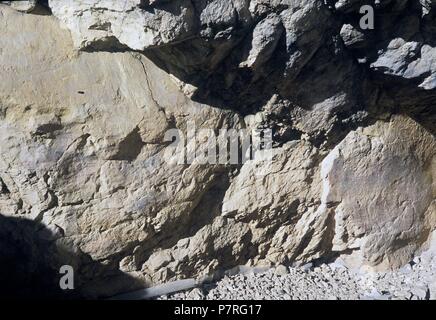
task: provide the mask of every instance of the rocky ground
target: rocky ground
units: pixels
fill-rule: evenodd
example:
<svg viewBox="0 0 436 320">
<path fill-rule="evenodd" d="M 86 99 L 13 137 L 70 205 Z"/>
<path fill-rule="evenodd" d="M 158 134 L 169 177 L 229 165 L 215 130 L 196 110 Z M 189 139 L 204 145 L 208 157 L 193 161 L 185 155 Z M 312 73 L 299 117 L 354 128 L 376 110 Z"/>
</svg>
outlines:
<svg viewBox="0 0 436 320">
<path fill-rule="evenodd" d="M 307 265 L 299 268 L 280 266 L 262 273 L 250 273 L 224 277 L 218 282 L 183 292 L 159 297 L 158 300 L 205 300 L 249 300 L 253 299 L 260 300 L 311 300 L 315 299 L 330 300 L 421 300 L 436 299 L 436 255 L 422 255 L 399 270 L 391 272 L 357 272 L 346 268 L 341 263 L 325 264 L 318 266 Z"/>
</svg>

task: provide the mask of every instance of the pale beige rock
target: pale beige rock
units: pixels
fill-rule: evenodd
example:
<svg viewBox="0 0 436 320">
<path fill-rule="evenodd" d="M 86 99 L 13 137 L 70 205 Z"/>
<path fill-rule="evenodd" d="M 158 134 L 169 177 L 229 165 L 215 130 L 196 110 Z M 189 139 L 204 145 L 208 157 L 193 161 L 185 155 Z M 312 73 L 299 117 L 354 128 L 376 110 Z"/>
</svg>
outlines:
<svg viewBox="0 0 436 320">
<path fill-rule="evenodd" d="M 72 3 L 67 0 L 50 0 L 50 7 L 53 13 L 72 33 L 75 45 L 80 48 L 105 46 L 108 42 L 114 46 L 126 46 L 136 51 L 182 41 L 198 35 L 200 24 L 225 29 L 235 23 L 235 13 L 241 15 L 248 14 L 247 1 L 243 0 L 219 1 L 211 1 L 199 2 L 194 5 L 191 1 L 184 0 L 164 1 L 153 1 L 146 3 L 141 0 L 110 1 L 93 0 L 89 1 L 77 0 Z M 201 9 L 201 14 L 197 15 L 196 11 Z"/>
<path fill-rule="evenodd" d="M 106 295 L 187 277 L 209 279 L 217 272 L 244 264 L 268 266 L 340 256 L 351 265 L 384 269 L 399 266 L 427 247 L 430 233 L 436 228 L 435 197 L 435 137 L 405 115 L 350 132 L 333 150 L 313 140 L 313 133 L 334 132 L 336 107 L 348 98 L 341 92 L 323 98 L 306 109 L 295 105 L 290 113 L 291 125 L 285 121 L 280 124 L 284 137 L 290 128 L 298 134 L 273 150 L 271 160 L 251 160 L 239 166 L 169 163 L 170 156 L 180 155 L 164 140 L 168 129 L 206 128 L 212 130 L 261 126 L 281 103 L 276 94 L 261 112 L 242 118 L 233 110 L 216 108 L 190 100 L 197 88 L 164 72 L 140 54 L 129 52 L 76 52 L 77 48 L 99 49 L 103 41 L 112 41 L 118 45 L 140 50 L 182 41 L 198 30 L 191 28 L 190 1 L 177 1 L 188 6 L 177 16 L 160 9 L 149 16 L 138 1 L 77 1 L 71 6 L 63 0 L 49 2 L 56 17 L 22 14 L 0 4 L 0 213 L 5 216 L 27 218 L 48 228 L 45 236 L 63 259 L 53 259 L 54 268 L 61 262 L 75 266 L 79 292 L 90 295 Z M 280 35 L 281 23 L 285 23 L 290 47 L 300 41 L 311 56 L 322 43 L 303 41 L 307 26 L 299 24 L 309 15 L 315 20 L 317 13 L 326 13 L 318 3 L 310 0 L 306 5 L 283 11 L 280 20 L 273 15 L 260 22 L 242 66 L 257 67 L 270 57 Z M 263 15 L 270 1 L 234 1 L 228 2 L 208 1 L 202 9 L 201 19 L 209 25 L 226 29 L 235 23 L 233 13 L 238 11 L 240 21 L 249 24 L 248 6 L 254 15 Z M 307 55 L 297 53 L 289 65 L 296 76 L 306 64 Z M 315 40 L 323 34 L 318 28 L 312 35 Z M 214 50 L 222 54 L 232 49 L 223 42 L 226 50 Z M 270 2 L 281 6 L 284 0 Z M 213 14 L 222 9 L 221 17 Z"/>
<path fill-rule="evenodd" d="M 222 208 L 222 215 L 234 217 L 238 221 L 248 222 L 252 228 L 253 236 L 252 242 L 258 245 L 258 253 L 260 260 L 265 256 L 274 263 L 294 260 L 300 253 L 301 246 L 304 246 L 303 237 L 295 237 L 296 228 L 300 219 L 304 219 L 319 206 L 320 198 L 320 181 L 317 167 L 320 155 L 316 148 L 304 141 L 295 141 L 273 150 L 272 161 L 252 160 L 245 164 L 226 192 Z"/>
<path fill-rule="evenodd" d="M 2 80 L 0 84 L 0 175 L 2 183 L 9 191 L 0 195 L 1 213 L 39 220 L 48 226 L 57 226 L 61 231 L 56 243 L 74 252 L 78 250 L 92 259 L 93 263 L 102 263 L 112 268 L 132 269 L 132 263 L 122 259 L 131 255 L 138 271 L 149 255 L 167 242 L 177 241 L 191 231 L 190 214 L 201 200 L 206 190 L 218 183 L 217 178 L 226 172 L 226 167 L 193 165 L 173 165 L 167 162 L 165 156 L 168 143 L 164 141 L 164 134 L 171 126 L 186 131 L 187 120 L 192 118 L 197 128 L 238 127 L 238 117 L 233 113 L 192 102 L 180 92 L 170 77 L 141 56 L 130 53 L 75 53 L 69 32 L 59 28 L 56 18 L 19 14 L 4 6 L 0 6 L 2 36 L 0 40 L 0 69 Z M 99 270 L 82 270 L 78 256 L 78 279 L 83 282 Z M 199 226 L 204 222 L 197 216 Z M 97 290 L 105 290 L 103 285 Z"/>
<path fill-rule="evenodd" d="M 411 260 L 414 253 L 423 248 L 435 227 L 436 211 L 435 203 L 436 195 L 435 183 L 436 179 L 436 142 L 434 136 L 408 117 L 395 116 L 388 122 L 378 122 L 371 126 L 350 133 L 329 155 L 322 163 L 323 189 L 321 212 L 334 216 L 334 236 L 332 240 L 332 251 L 343 252 L 351 265 L 357 266 L 366 265 L 382 269 L 399 267 Z"/>
</svg>

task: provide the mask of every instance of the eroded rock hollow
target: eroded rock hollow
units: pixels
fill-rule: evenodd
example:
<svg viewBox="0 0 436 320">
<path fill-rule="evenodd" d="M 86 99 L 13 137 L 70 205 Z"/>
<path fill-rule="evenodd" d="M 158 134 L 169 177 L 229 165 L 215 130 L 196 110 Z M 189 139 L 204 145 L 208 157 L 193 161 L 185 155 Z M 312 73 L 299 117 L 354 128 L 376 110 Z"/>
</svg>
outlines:
<svg viewBox="0 0 436 320">
<path fill-rule="evenodd" d="M 19 261 L 20 268 L 8 272 L 34 274 L 56 287 L 60 265 L 74 266 L 77 295 L 88 297 L 105 297 L 178 279 L 210 277 L 238 265 L 258 266 L 302 264 L 312 261 L 342 259 L 351 267 L 384 270 L 400 267 L 427 248 L 436 227 L 436 2 L 432 0 L 399 0 L 371 1 L 375 15 L 374 29 L 362 30 L 360 8 L 369 1 L 349 0 L 121 0 L 52 0 L 48 1 L 3 1 L 0 5 L 0 215 L 0 249 L 3 271 L 13 261 Z M 272 159 L 250 160 L 235 164 L 167 161 L 172 142 L 165 138 L 169 130 L 187 131 L 192 127 L 214 131 L 272 129 Z"/>
</svg>

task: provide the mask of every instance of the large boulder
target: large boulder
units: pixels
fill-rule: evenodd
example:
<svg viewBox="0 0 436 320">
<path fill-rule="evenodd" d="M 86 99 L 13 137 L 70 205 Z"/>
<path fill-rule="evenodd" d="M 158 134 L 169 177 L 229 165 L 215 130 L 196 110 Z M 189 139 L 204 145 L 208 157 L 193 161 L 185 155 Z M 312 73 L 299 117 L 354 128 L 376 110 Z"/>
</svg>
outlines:
<svg viewBox="0 0 436 320">
<path fill-rule="evenodd" d="M 364 265 L 381 269 L 397 268 L 407 263 L 431 238 L 431 234 L 436 226 L 436 144 L 435 137 L 413 120 L 403 116 L 395 116 L 387 122 L 378 122 L 374 125 L 351 132 L 322 162 L 323 195 L 320 213 L 332 216 L 334 233 L 331 251 L 344 253 L 344 258 L 351 265 L 357 267 Z"/>
</svg>

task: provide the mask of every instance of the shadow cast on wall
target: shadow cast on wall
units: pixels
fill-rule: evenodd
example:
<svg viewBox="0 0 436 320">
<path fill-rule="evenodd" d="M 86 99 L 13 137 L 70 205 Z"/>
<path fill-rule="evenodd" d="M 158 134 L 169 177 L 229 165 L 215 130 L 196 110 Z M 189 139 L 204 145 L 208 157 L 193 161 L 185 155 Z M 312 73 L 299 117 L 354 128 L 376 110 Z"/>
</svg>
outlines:
<svg viewBox="0 0 436 320">
<path fill-rule="evenodd" d="M 59 272 L 53 268 L 51 263 L 52 259 L 49 249 L 51 245 L 49 241 L 43 239 L 42 234 L 46 231 L 44 226 L 34 221 L 19 218 L 7 217 L 0 215 L 0 296 L 4 298 L 68 298 L 69 294 L 60 289 L 58 284 L 59 278 Z"/>
<path fill-rule="evenodd" d="M 118 292 L 113 290 L 122 290 L 137 289 L 140 285 L 138 281 L 118 270 L 112 271 L 102 264 L 94 261 L 82 252 L 73 252 L 60 246 L 52 237 L 52 231 L 42 224 L 38 222 L 26 219 L 0 215 L 0 299 L 86 299 L 105 298 Z M 64 265 L 72 265 L 74 270 L 74 290 L 61 290 L 60 285 L 61 275 L 60 268 Z M 113 284 L 120 283 L 121 288 Z M 97 276 L 103 274 L 105 278 Z M 110 285 L 112 290 L 106 289 Z M 89 272 L 91 267 L 93 273 Z M 94 274 L 88 277 L 87 274 Z"/>
</svg>

